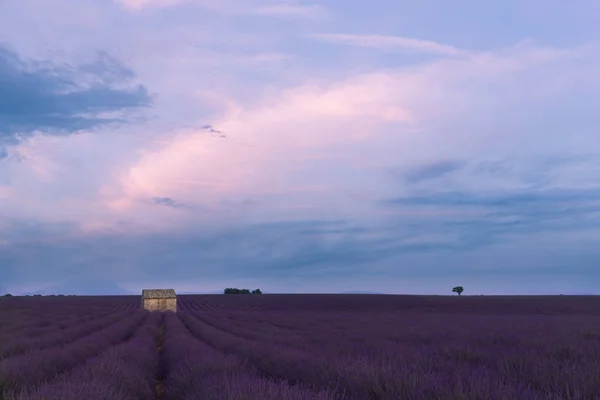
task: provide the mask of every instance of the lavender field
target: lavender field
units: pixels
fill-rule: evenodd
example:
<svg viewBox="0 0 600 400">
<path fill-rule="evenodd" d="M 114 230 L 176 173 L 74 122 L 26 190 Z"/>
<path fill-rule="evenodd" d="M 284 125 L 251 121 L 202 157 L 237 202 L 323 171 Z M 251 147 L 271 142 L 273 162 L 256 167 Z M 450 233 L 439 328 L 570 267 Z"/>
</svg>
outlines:
<svg viewBox="0 0 600 400">
<path fill-rule="evenodd" d="M 304 399 L 446 399 L 600 399 L 600 296 L 553 296 L 549 297 L 330 295 L 186 295 L 178 297 L 178 313 L 140 310 L 140 296 L 106 297 L 17 297 L 0 299 L 0 391 L 2 399 L 120 400 L 131 399 L 297 400 Z"/>
</svg>

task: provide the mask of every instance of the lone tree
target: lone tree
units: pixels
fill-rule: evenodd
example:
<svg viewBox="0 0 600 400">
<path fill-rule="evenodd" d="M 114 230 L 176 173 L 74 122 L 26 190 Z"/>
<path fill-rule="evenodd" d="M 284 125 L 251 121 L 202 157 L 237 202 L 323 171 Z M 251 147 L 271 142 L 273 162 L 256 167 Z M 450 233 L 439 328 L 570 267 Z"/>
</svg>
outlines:
<svg viewBox="0 0 600 400">
<path fill-rule="evenodd" d="M 257 288 L 258 289 L 252 290 L 251 294 L 262 294 L 261 290 Z"/>
<path fill-rule="evenodd" d="M 461 286 L 457 286 L 452 289 L 452 292 L 458 293 L 459 297 L 461 294 L 464 290 L 465 289 Z"/>
</svg>

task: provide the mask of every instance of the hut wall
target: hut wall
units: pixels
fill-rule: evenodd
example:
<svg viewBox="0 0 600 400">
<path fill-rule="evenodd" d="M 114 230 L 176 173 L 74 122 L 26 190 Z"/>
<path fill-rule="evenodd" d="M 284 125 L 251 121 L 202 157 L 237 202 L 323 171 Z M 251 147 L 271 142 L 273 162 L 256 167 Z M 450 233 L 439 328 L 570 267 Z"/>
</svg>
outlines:
<svg viewBox="0 0 600 400">
<path fill-rule="evenodd" d="M 177 302 L 176 298 L 148 298 L 144 300 L 144 308 L 151 311 L 172 311 L 177 312 Z"/>
</svg>

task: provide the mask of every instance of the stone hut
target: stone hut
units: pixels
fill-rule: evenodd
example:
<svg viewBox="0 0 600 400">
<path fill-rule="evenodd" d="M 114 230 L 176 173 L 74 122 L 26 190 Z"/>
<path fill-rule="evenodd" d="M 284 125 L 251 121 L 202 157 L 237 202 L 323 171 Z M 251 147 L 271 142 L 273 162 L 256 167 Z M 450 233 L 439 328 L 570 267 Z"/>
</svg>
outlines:
<svg viewBox="0 0 600 400">
<path fill-rule="evenodd" d="M 168 311 L 168 310 L 176 312 L 177 310 L 177 301 L 176 294 L 174 289 L 142 289 L 142 308 L 152 311 L 158 310 L 159 311 Z"/>
</svg>

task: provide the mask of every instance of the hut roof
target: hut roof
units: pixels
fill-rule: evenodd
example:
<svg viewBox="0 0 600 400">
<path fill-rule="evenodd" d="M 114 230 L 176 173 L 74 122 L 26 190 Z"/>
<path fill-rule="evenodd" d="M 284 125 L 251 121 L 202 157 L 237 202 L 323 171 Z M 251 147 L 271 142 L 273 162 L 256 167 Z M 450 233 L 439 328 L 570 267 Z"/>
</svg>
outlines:
<svg viewBox="0 0 600 400">
<path fill-rule="evenodd" d="M 142 298 L 147 299 L 153 299 L 172 298 L 176 298 L 175 290 L 173 289 L 143 289 L 142 292 Z"/>
</svg>

